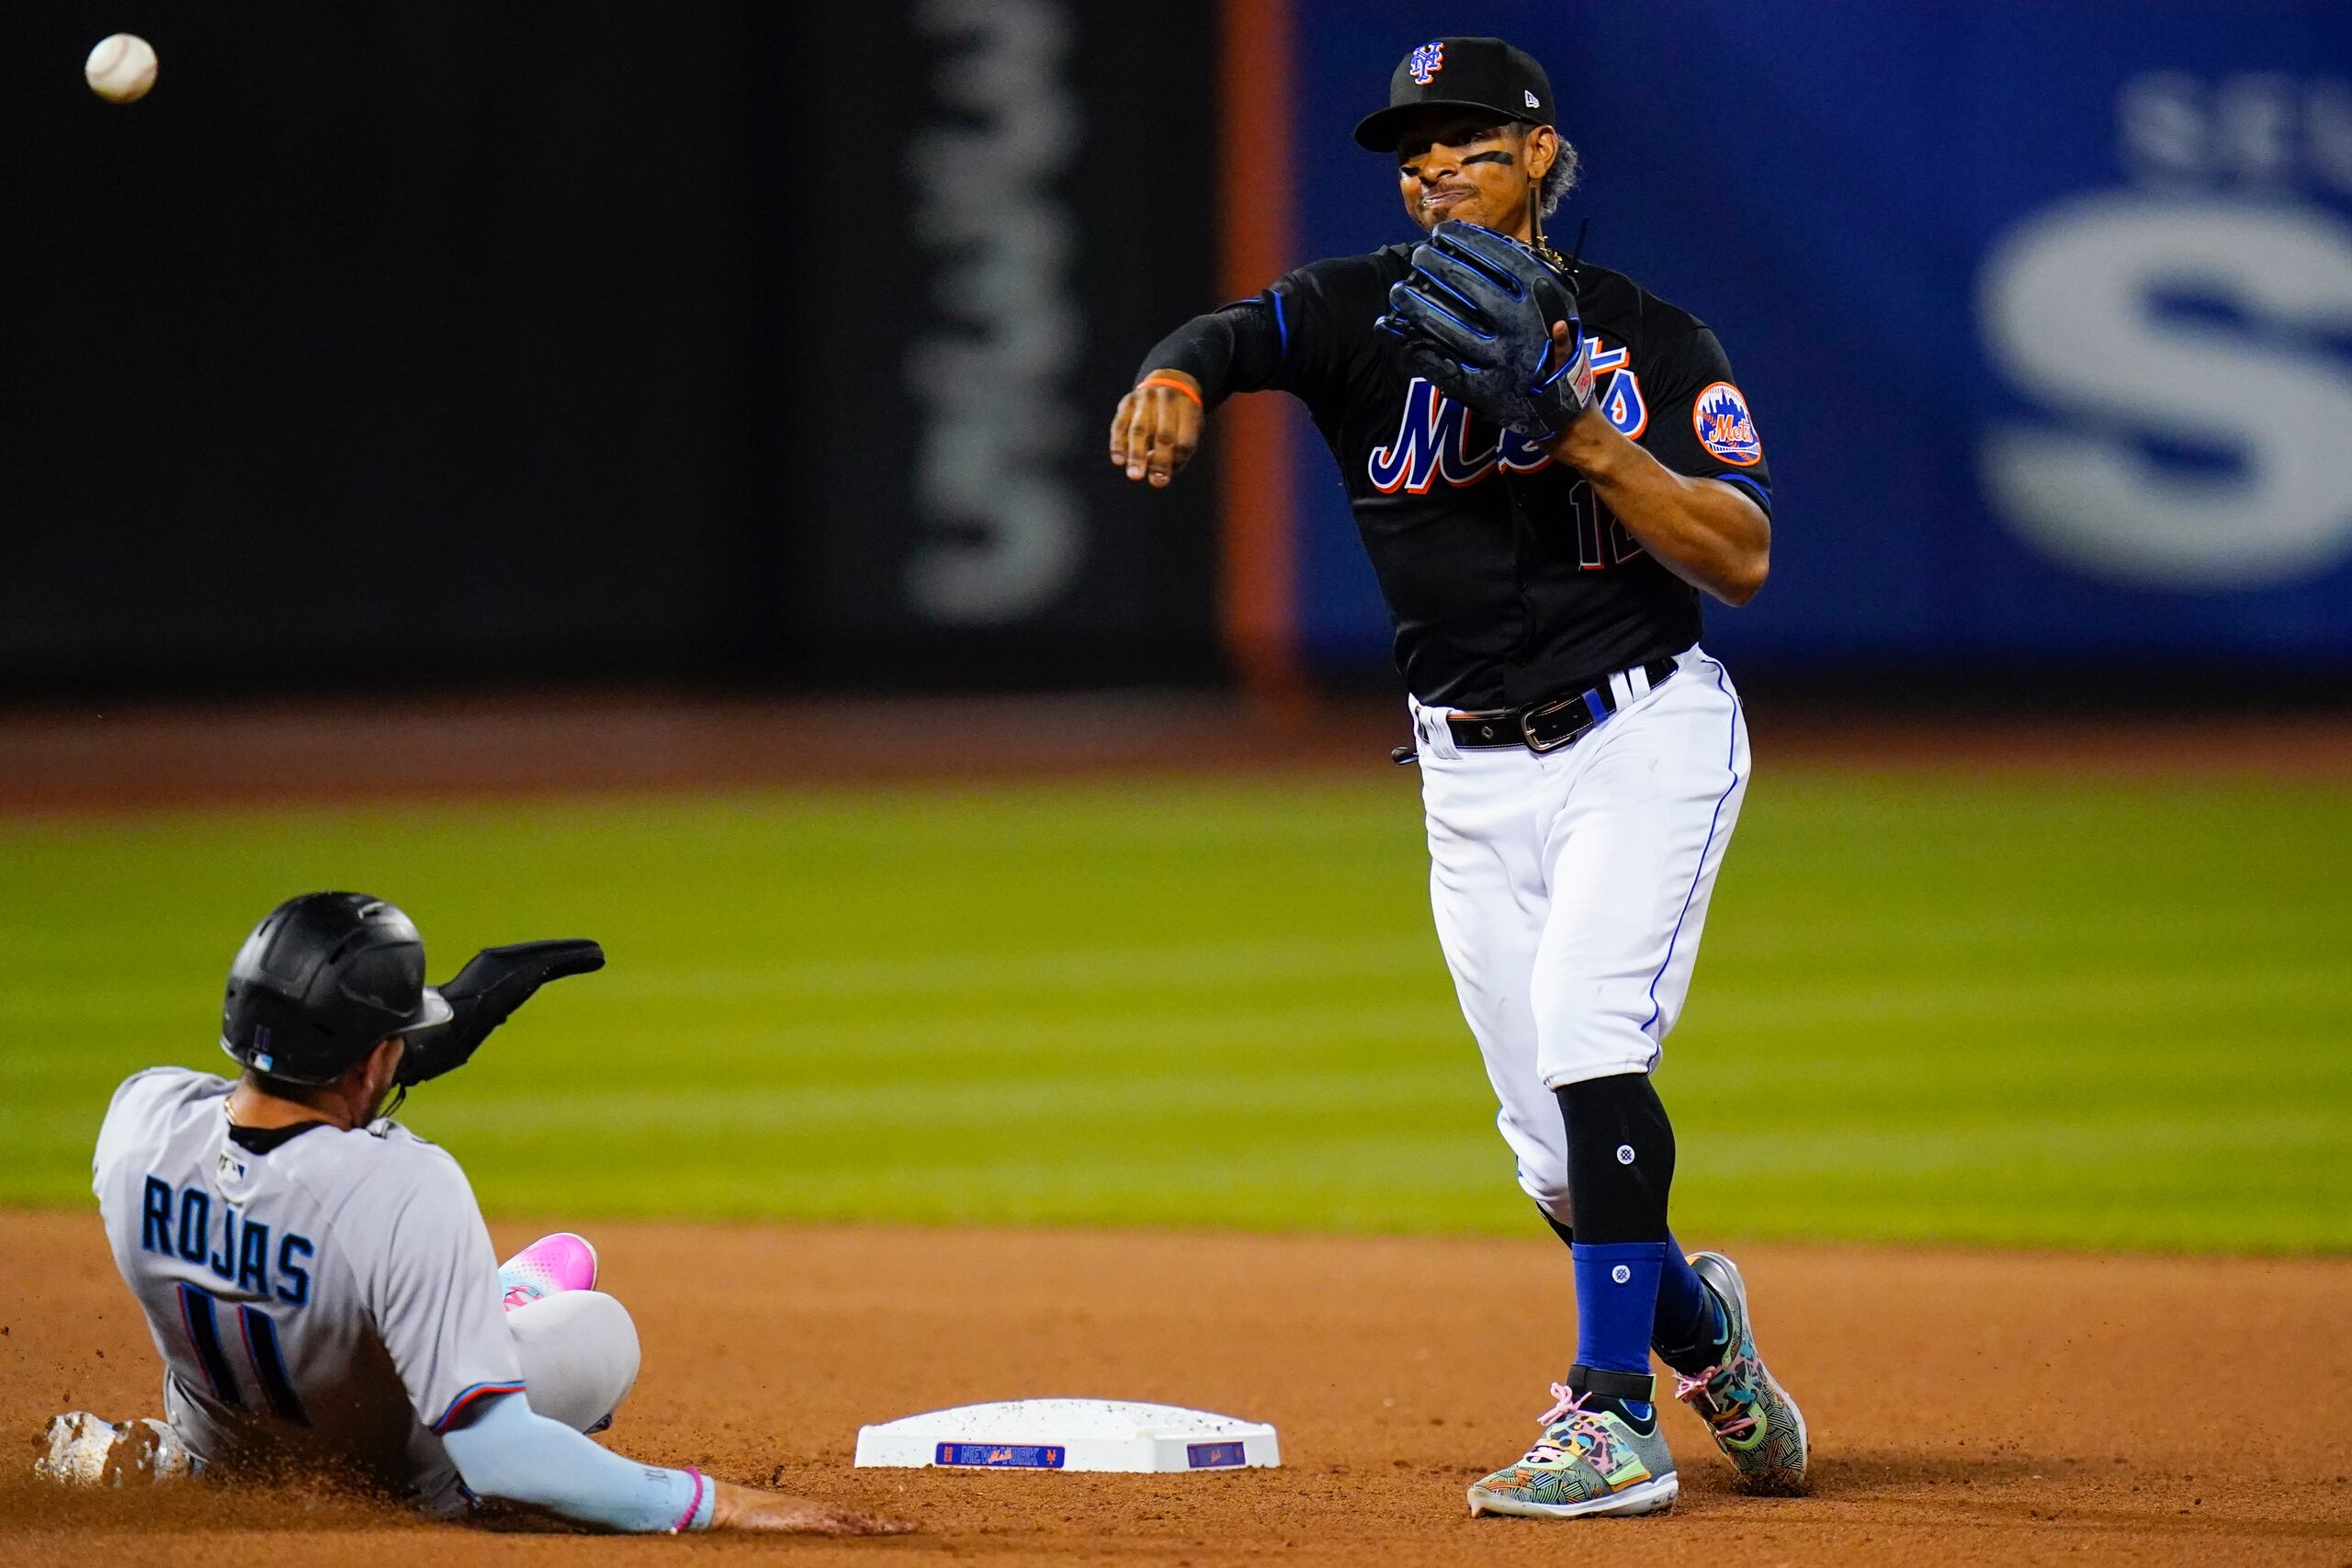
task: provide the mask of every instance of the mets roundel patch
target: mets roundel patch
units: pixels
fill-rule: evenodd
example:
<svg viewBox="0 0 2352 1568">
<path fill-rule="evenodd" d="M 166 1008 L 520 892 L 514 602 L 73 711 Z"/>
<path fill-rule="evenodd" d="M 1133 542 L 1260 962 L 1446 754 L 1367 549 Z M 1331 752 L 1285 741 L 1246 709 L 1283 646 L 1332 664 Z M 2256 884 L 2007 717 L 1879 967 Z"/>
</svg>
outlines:
<svg viewBox="0 0 2352 1568">
<path fill-rule="evenodd" d="M 1693 424 L 1700 442 L 1716 457 L 1737 467 L 1754 466 L 1762 460 L 1761 446 L 1747 406 L 1739 389 L 1726 380 L 1711 384 L 1700 393 L 1693 406 Z"/>
</svg>

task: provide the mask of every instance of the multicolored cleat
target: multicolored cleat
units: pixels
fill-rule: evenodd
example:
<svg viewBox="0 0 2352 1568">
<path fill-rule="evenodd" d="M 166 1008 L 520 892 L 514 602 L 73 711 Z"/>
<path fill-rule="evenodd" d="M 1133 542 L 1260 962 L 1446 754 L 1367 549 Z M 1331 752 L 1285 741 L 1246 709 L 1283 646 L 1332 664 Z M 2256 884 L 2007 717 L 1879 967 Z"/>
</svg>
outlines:
<svg viewBox="0 0 2352 1568">
<path fill-rule="evenodd" d="M 598 1276 L 598 1260 L 594 1249 L 582 1236 L 568 1232 L 551 1234 L 529 1245 L 502 1265 L 498 1273 L 503 1292 L 503 1308 L 510 1312 L 551 1294 L 563 1292 L 594 1289 Z"/>
<path fill-rule="evenodd" d="M 1589 1373 L 1578 1367 L 1571 1371 L 1569 1384 L 1552 1384 L 1555 1405 L 1541 1417 L 1544 1435 L 1517 1463 L 1494 1472 L 1468 1489 L 1469 1513 L 1544 1517 L 1635 1516 L 1667 1511 L 1675 1500 L 1679 1486 L 1672 1455 L 1658 1429 L 1654 1404 L 1625 1393 L 1611 1396 L 1585 1384 L 1597 1378 L 1611 1378 L 1648 1389 L 1650 1378 Z"/>
<path fill-rule="evenodd" d="M 1690 1264 L 1718 1299 L 1725 1316 L 1728 1341 L 1721 1363 L 1694 1376 L 1678 1375 L 1676 1397 L 1692 1407 L 1707 1423 L 1718 1446 L 1736 1469 L 1737 1490 L 1758 1495 L 1797 1495 L 1804 1490 L 1809 1448 L 1802 1412 L 1760 1361 L 1755 1342 L 1744 1280 L 1732 1260 L 1718 1252 L 1703 1251 L 1690 1256 Z"/>
</svg>

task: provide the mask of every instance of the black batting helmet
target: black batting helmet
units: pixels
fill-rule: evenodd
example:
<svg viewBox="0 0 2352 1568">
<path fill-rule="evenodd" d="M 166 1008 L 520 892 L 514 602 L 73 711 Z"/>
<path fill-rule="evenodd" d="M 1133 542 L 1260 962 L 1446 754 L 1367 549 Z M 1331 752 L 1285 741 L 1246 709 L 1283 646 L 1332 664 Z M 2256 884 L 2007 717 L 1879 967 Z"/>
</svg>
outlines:
<svg viewBox="0 0 2352 1568">
<path fill-rule="evenodd" d="M 391 904 L 359 893 L 321 892 L 300 896 L 277 906 L 250 934 L 232 963 L 226 988 L 220 1044 L 241 1065 L 269 1077 L 312 1087 L 330 1084 L 390 1035 L 447 1021 L 451 1007 L 424 980 L 425 950 L 412 919 Z"/>
</svg>

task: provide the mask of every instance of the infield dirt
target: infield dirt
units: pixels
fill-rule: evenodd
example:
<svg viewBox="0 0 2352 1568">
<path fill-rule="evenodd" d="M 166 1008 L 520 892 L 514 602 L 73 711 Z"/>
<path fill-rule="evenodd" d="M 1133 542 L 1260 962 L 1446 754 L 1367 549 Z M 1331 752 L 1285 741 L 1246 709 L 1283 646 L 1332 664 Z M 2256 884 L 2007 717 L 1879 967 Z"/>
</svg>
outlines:
<svg viewBox="0 0 2352 1568">
<path fill-rule="evenodd" d="M 847 1501 L 915 1520 L 921 1534 L 869 1542 L 717 1537 L 662 1542 L 426 1524 L 378 1503 L 194 1485 L 162 1494 L 59 1495 L 28 1480 L 32 1439 L 53 1411 L 85 1406 L 117 1418 L 157 1408 L 153 1351 L 88 1214 L 0 1213 L 0 1261 L 12 1286 L 0 1315 L 0 1423 L 19 1435 L 0 1491 L 0 1563 L 347 1564 L 650 1562 L 663 1554 L 786 1553 L 796 1561 L 1134 1562 L 1195 1568 L 1272 1559 L 1374 1563 L 1552 1563 L 1586 1551 L 1647 1564 L 2044 1562 L 2352 1564 L 2352 1375 L 2337 1328 L 2352 1261 L 2117 1258 L 1781 1246 L 1735 1248 L 1752 1283 L 1764 1353 L 1805 1408 L 1815 1439 L 1814 1495 L 1783 1501 L 1739 1497 L 1693 1416 L 1665 1412 L 1683 1472 L 1682 1501 L 1664 1518 L 1559 1523 L 1466 1517 L 1463 1488 L 1522 1449 L 1572 1347 L 1566 1260 L 1549 1237 L 1498 1240 L 619 1224 L 593 1226 L 609 1288 L 632 1308 L 644 1342 L 644 1372 L 607 1441 L 631 1455 Z M 859 1424 L 967 1401 L 1053 1393 L 1170 1401 L 1277 1423 L 1285 1458 L 1281 1470 L 1164 1477 L 855 1471 L 849 1464 Z M 542 1227 L 499 1223 L 497 1241 L 518 1246 Z"/>
</svg>

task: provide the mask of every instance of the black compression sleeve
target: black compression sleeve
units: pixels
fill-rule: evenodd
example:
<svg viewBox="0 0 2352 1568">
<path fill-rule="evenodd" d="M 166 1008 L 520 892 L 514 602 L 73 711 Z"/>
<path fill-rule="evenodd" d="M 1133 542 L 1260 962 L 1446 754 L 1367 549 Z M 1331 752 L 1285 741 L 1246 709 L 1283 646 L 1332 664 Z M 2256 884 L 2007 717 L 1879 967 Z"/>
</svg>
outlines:
<svg viewBox="0 0 2352 1568">
<path fill-rule="evenodd" d="M 1137 371 L 1137 380 L 1158 370 L 1177 369 L 1192 375 L 1202 386 L 1204 402 L 1212 408 L 1234 392 L 1261 389 L 1272 384 L 1281 368 L 1283 344 L 1279 328 L 1261 299 L 1234 303 L 1188 321 L 1155 346 Z"/>
<path fill-rule="evenodd" d="M 1660 1242 L 1668 1236 L 1668 1202 L 1678 1154 L 1669 1119 L 1646 1073 L 1627 1073 L 1564 1085 L 1555 1092 L 1564 1114 L 1576 1243 Z"/>
</svg>

